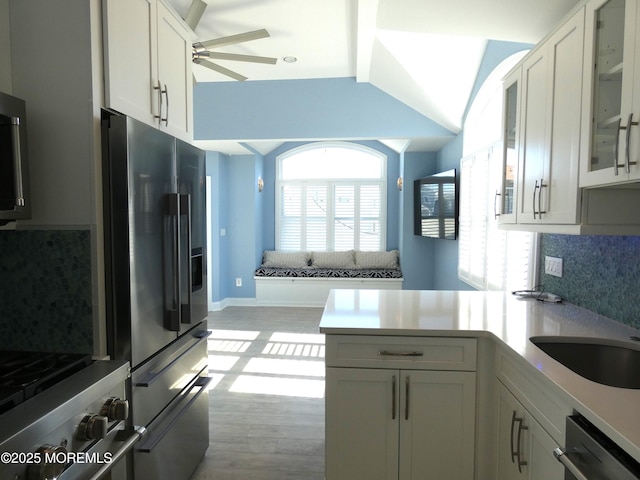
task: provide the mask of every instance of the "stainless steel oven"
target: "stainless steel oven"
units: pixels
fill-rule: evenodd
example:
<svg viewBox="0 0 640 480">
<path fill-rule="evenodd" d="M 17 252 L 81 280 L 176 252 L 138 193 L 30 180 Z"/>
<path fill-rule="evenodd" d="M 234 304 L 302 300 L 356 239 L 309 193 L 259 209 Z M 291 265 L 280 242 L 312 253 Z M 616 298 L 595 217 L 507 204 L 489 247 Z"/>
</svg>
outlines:
<svg viewBox="0 0 640 480">
<path fill-rule="evenodd" d="M 566 418 L 566 450 L 558 448 L 553 452 L 556 457 L 565 467 L 565 480 L 592 480 L 599 479 L 616 480 L 635 480 L 640 479 L 640 464 L 631 457 L 586 419 L 581 415 L 577 414 Z"/>
<path fill-rule="evenodd" d="M 121 361 L 102 361 L 92 362 L 81 355 L 26 352 L 0 352 L 0 392 L 6 400 L 2 405 L 4 413 L 0 414 L 0 478 L 4 480 L 125 480 L 129 479 L 130 454 L 145 430 L 140 427 L 128 428 L 129 406 L 126 390 L 126 381 L 129 376 L 129 363 Z"/>
</svg>

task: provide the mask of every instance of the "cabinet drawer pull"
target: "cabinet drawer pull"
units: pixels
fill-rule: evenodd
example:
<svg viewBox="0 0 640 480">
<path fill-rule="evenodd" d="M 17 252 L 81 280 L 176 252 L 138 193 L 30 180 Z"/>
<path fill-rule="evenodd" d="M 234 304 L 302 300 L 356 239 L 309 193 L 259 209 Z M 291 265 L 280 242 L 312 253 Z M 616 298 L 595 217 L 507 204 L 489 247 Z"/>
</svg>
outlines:
<svg viewBox="0 0 640 480">
<path fill-rule="evenodd" d="M 543 179 L 541 179 L 540 184 L 540 188 L 538 194 L 538 210 L 539 218 L 542 219 L 542 214 L 547 213 L 546 211 L 542 211 L 541 203 L 542 189 L 548 185 L 543 183 Z"/>
<path fill-rule="evenodd" d="M 414 351 L 410 352 L 393 352 L 385 350 L 381 351 L 379 351 L 379 356 L 389 356 L 410 357 L 418 357 L 423 356 L 423 352 Z"/>
<path fill-rule="evenodd" d="M 494 198 L 494 219 L 498 220 L 497 219 L 501 214 L 497 212 L 497 208 L 496 204 L 498 199 L 501 195 L 501 193 L 499 193 L 496 189 L 496 192 Z"/>
</svg>

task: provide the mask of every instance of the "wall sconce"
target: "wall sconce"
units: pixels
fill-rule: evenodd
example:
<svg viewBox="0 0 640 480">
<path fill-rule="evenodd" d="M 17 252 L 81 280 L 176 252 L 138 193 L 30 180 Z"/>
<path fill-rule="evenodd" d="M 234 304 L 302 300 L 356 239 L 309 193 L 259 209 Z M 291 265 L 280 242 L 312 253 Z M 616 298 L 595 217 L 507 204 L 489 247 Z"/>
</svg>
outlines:
<svg viewBox="0 0 640 480">
<path fill-rule="evenodd" d="M 402 177 L 398 177 L 397 182 L 397 186 L 399 191 L 402 191 L 403 185 L 403 179 Z"/>
<path fill-rule="evenodd" d="M 257 184 L 258 188 L 258 192 L 262 192 L 264 187 L 264 182 L 262 178 L 260 177 L 258 177 L 258 181 Z"/>
</svg>

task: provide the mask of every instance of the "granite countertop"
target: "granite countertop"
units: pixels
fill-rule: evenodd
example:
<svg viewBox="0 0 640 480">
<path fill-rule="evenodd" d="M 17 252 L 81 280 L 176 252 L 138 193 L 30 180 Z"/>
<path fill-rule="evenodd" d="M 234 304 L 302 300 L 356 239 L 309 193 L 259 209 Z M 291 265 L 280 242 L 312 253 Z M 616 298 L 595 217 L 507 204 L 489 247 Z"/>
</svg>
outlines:
<svg viewBox="0 0 640 480">
<path fill-rule="evenodd" d="M 627 341 L 631 335 L 640 336 L 640 331 L 573 305 L 544 303 L 528 298 L 519 298 L 509 293 L 464 291 L 360 290 L 332 290 L 327 301 L 320 324 L 320 331 L 326 334 L 361 335 L 490 337 L 519 354 L 523 360 L 539 371 L 553 382 L 579 411 L 633 457 L 640 462 L 640 390 L 619 388 L 602 385 L 583 378 L 554 360 L 528 340 L 533 336 L 567 336 L 596 337 Z"/>
</svg>

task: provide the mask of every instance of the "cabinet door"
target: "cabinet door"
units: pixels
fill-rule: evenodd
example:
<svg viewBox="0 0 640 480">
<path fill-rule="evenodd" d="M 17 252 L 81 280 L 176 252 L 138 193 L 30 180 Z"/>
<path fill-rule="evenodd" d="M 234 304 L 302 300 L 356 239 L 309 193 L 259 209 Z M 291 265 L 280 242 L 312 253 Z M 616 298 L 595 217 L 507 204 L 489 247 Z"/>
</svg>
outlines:
<svg viewBox="0 0 640 480">
<path fill-rule="evenodd" d="M 158 124 L 154 119 L 155 104 L 157 98 L 152 88 L 157 69 L 156 62 L 156 0 L 104 0 L 103 5 L 103 41 L 105 76 L 105 98 L 106 106 L 131 116 L 148 124 Z"/>
<path fill-rule="evenodd" d="M 583 8 L 548 39 L 548 87 L 547 106 L 549 113 L 548 138 L 549 151 L 544 162 L 544 173 L 540 180 L 537 203 L 534 207 L 538 212 L 537 218 L 544 224 L 575 224 L 580 222 L 580 211 L 579 204 L 580 194 L 578 186 L 580 151 L 580 131 L 582 96 L 581 88 L 582 80 L 582 73 L 584 18 Z"/>
<path fill-rule="evenodd" d="M 500 381 L 496 382 L 498 391 L 497 480 L 511 480 L 515 479 L 530 480 L 564 480 L 564 467 L 554 458 L 553 451 L 558 445 L 553 439 Z"/>
<path fill-rule="evenodd" d="M 528 436 L 522 436 L 523 431 L 521 427 L 525 414 L 524 407 L 510 393 L 500 382 L 496 382 L 498 396 L 497 400 L 498 416 L 497 443 L 497 480 L 526 479 L 526 470 L 523 470 L 524 465 L 518 464 L 518 454 L 520 451 L 521 462 L 524 460 L 523 455 L 528 443 Z"/>
<path fill-rule="evenodd" d="M 158 60 L 158 80 L 161 84 L 162 92 L 161 98 L 163 102 L 162 109 L 161 128 L 165 129 L 170 133 L 190 142 L 193 136 L 192 127 L 193 84 L 192 75 L 192 46 L 189 32 L 186 28 L 162 2 L 158 2 L 157 8 Z"/>
<path fill-rule="evenodd" d="M 640 117 L 640 88 L 638 84 L 640 45 L 638 38 L 640 17 L 637 0 L 592 0 L 586 4 L 584 77 L 585 81 L 583 99 L 585 111 L 582 117 L 582 149 L 586 152 L 582 155 L 580 186 L 594 186 L 620 183 L 640 178 L 640 165 L 638 155 L 640 148 L 640 128 L 637 124 Z"/>
<path fill-rule="evenodd" d="M 476 374 L 471 372 L 415 371 L 401 371 L 400 388 L 400 480 L 466 480 L 474 478 L 475 392 Z"/>
<path fill-rule="evenodd" d="M 400 382 L 399 371 L 378 369 L 326 368 L 326 480 L 351 480 L 355 479 L 380 480 L 392 480 L 398 477 L 399 394 Z"/>
<path fill-rule="evenodd" d="M 518 175 L 519 149 L 520 137 L 519 133 L 521 109 L 520 105 L 522 68 L 518 66 L 504 81 L 503 142 L 503 157 L 501 175 L 501 184 L 494 200 L 494 210 L 500 224 L 511 224 L 516 222 L 517 183 Z"/>
<path fill-rule="evenodd" d="M 519 167 L 520 173 L 520 184 L 518 190 L 518 223 L 532 223 L 538 219 L 540 183 L 544 181 L 545 166 L 548 156 L 549 150 L 547 130 L 548 120 L 548 98 L 549 92 L 547 46 L 543 45 L 530 56 L 523 64 L 523 84 L 521 106 L 523 110 L 521 132 L 521 159 Z"/>
<path fill-rule="evenodd" d="M 527 415 L 525 419 L 529 435 L 529 446 L 527 458 L 530 464 L 528 480 L 563 480 L 565 477 L 565 471 L 563 465 L 557 460 L 553 454 L 553 450 L 559 446 L 553 439 L 540 425 L 536 420 Z"/>
</svg>

